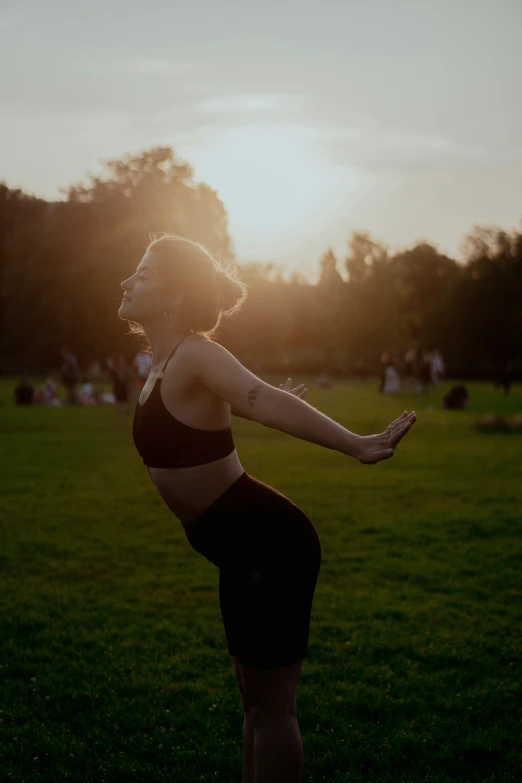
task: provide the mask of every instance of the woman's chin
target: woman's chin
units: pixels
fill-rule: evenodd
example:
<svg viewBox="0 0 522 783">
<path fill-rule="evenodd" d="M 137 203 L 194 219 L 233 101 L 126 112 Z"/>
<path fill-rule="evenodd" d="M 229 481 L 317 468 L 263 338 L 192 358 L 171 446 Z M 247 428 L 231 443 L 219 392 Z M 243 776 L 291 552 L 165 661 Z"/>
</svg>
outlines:
<svg viewBox="0 0 522 783">
<path fill-rule="evenodd" d="M 118 311 L 118 315 L 121 320 L 134 320 L 132 313 L 132 310 L 127 303 L 123 302 L 120 306 Z"/>
</svg>

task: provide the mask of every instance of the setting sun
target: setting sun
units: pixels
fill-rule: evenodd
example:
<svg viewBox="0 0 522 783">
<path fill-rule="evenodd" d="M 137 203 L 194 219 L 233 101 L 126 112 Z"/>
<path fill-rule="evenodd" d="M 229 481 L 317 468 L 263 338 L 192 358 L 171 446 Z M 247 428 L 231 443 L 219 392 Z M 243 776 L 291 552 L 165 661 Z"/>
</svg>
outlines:
<svg viewBox="0 0 522 783">
<path fill-rule="evenodd" d="M 360 175 L 346 167 L 335 166 L 322 159 L 322 155 L 313 129 L 300 126 L 244 125 L 227 131 L 216 131 L 200 146 L 182 150 L 195 166 L 197 176 L 215 187 L 228 209 L 232 234 L 240 240 L 248 234 L 249 242 L 258 246 L 284 242 L 332 217 L 336 203 L 346 203 L 346 197 L 355 192 L 360 182 Z"/>
</svg>

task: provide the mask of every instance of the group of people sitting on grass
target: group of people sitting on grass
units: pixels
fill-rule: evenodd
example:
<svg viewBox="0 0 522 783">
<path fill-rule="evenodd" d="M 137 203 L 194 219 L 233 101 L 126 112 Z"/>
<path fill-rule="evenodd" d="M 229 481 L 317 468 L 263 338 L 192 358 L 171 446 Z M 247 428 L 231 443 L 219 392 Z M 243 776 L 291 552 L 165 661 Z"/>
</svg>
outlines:
<svg viewBox="0 0 522 783">
<path fill-rule="evenodd" d="M 81 374 L 77 357 L 67 347 L 61 350 L 63 362 L 60 369 L 60 380 L 65 392 L 64 399 L 60 397 L 58 386 L 51 374 L 36 390 L 26 375 L 21 379 L 14 391 L 16 405 L 29 405 L 38 404 L 53 407 L 59 407 L 63 405 L 90 406 L 113 404 L 130 412 L 130 405 L 134 396 L 138 395 L 150 372 L 151 354 L 142 350 L 134 358 L 129 366 L 123 354 L 117 353 L 106 358 L 103 369 L 100 362 L 93 362 L 86 373 Z M 112 391 L 103 391 L 101 384 L 107 379 L 111 381 Z"/>
<path fill-rule="evenodd" d="M 60 407 L 69 400 L 62 400 L 59 395 L 58 388 L 52 376 L 48 376 L 42 385 L 36 389 L 27 377 L 23 377 L 14 390 L 15 401 L 17 405 L 29 405 L 38 404 L 53 407 Z M 114 395 L 110 392 L 104 392 L 94 387 L 88 378 L 84 377 L 80 386 L 75 395 L 75 404 L 88 406 L 114 403 Z"/>
</svg>

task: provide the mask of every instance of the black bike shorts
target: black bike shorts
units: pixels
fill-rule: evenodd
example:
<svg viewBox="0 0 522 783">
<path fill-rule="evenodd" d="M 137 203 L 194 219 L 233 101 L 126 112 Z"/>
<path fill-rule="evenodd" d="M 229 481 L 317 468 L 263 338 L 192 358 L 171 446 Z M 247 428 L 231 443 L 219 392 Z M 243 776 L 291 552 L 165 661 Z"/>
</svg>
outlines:
<svg viewBox="0 0 522 783">
<path fill-rule="evenodd" d="M 271 668 L 293 664 L 308 656 L 308 643 L 312 603 L 321 563 L 321 544 L 314 525 L 305 513 L 287 497 L 270 486 L 245 472 L 210 506 L 198 518 L 183 526 L 188 540 L 194 549 L 219 568 L 219 600 L 229 654 L 237 657 L 242 665 L 263 668 Z"/>
</svg>

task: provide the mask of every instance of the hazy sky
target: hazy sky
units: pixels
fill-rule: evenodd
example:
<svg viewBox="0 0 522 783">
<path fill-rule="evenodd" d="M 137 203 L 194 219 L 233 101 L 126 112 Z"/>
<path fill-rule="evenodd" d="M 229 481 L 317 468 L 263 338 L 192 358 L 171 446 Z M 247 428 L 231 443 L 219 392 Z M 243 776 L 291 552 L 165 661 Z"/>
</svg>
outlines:
<svg viewBox="0 0 522 783">
<path fill-rule="evenodd" d="M 457 257 L 459 243 L 475 223 L 520 229 L 522 213 L 522 4 L 521 0 L 336 0 L 191 1 L 73 0 L 0 0 L 0 179 L 46 198 L 60 198 L 59 188 L 85 180 L 88 173 L 100 173 L 100 161 L 160 144 L 169 145 L 195 168 L 196 177 L 215 187 L 228 209 L 230 230 L 239 260 L 267 260 L 315 271 L 319 254 L 330 245 L 342 256 L 351 229 L 366 230 L 395 249 L 424 238 Z"/>
</svg>

